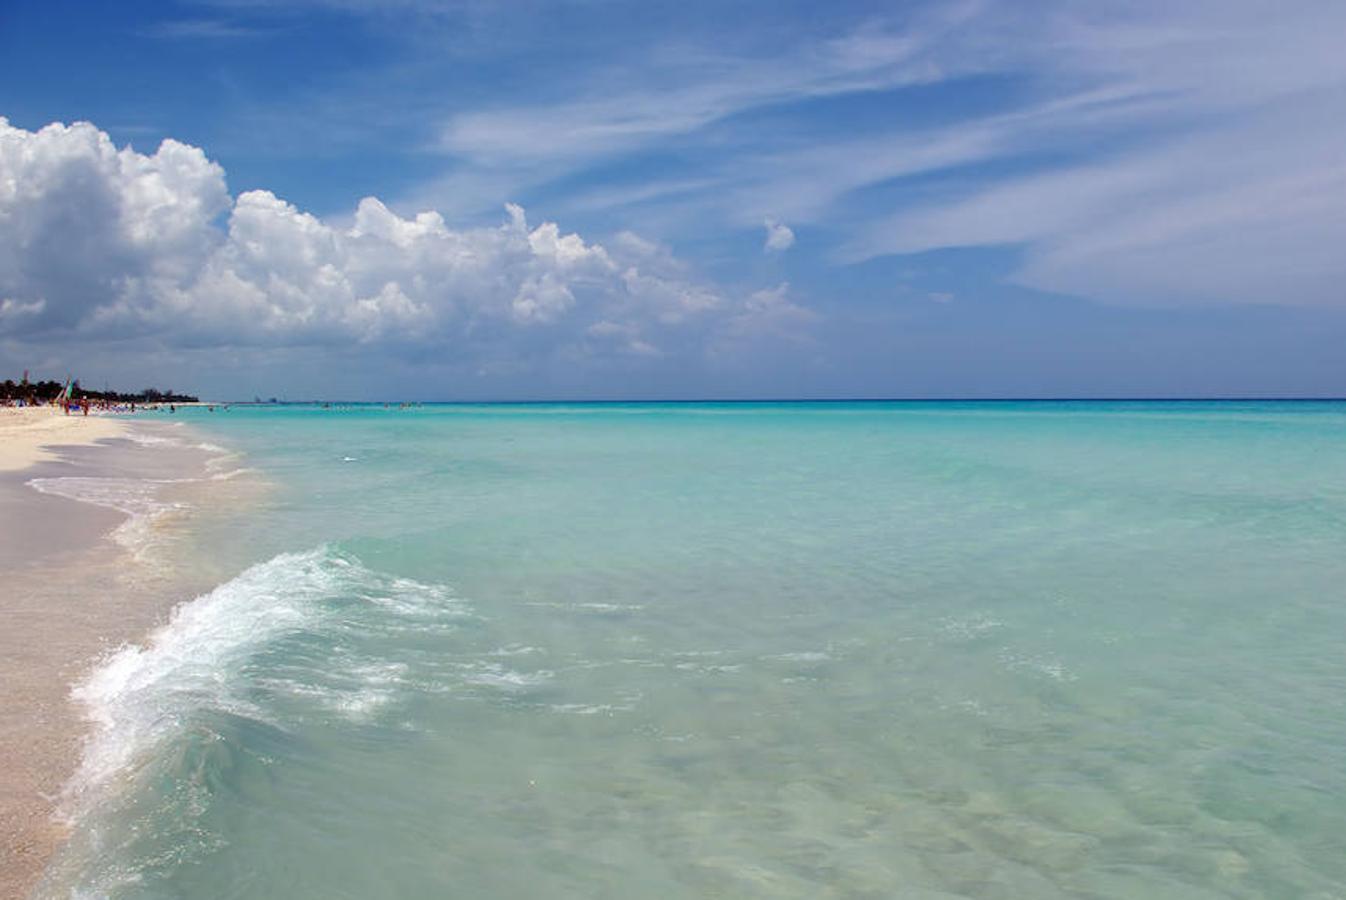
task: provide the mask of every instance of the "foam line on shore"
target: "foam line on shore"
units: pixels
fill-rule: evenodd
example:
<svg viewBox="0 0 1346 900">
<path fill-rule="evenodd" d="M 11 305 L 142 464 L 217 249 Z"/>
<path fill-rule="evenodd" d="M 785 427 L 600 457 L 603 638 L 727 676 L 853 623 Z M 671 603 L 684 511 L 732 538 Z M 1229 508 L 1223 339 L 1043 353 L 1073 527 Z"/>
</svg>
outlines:
<svg viewBox="0 0 1346 900">
<path fill-rule="evenodd" d="M 26 484 L 42 493 L 114 509 L 126 514 L 128 518 L 111 533 L 112 539 L 139 558 L 143 556 L 151 540 L 153 523 L 164 515 L 184 509 L 184 504 L 162 500 L 158 496 L 162 484 L 169 481 L 130 478 L 106 477 L 62 476 L 30 479 Z"/>
<path fill-rule="evenodd" d="M 188 727 L 195 713 L 210 709 L 267 722 L 269 716 L 248 698 L 247 681 L 236 676 L 253 654 L 285 637 L 341 627 L 342 616 L 329 616 L 331 606 L 354 602 L 414 616 L 424 611 L 456 617 L 467 614 L 444 587 L 381 574 L 324 545 L 309 551 L 279 554 L 175 609 L 168 623 L 152 634 L 143 645 L 127 645 L 109 655 L 72 692 L 94 730 L 86 746 L 80 768 L 66 789 L 62 813 L 72 820 L 98 802 L 102 788 L 129 771 L 155 747 Z M 384 668 L 366 666 L 353 671 L 383 690 L 394 680 Z"/>
<path fill-rule="evenodd" d="M 197 505 L 180 500 L 176 485 L 228 481 L 247 472 L 237 463 L 242 457 L 168 424 L 97 412 L 70 416 L 49 407 L 0 407 L 0 470 L 9 491 L 69 499 L 76 503 L 31 501 L 17 493 L 0 508 L 0 534 L 26 537 L 0 564 L 0 583 L 4 583 L 8 665 L 0 665 L 0 679 L 15 686 L 11 714 L 22 727 L 0 736 L 0 753 L 7 761 L 7 775 L 0 783 L 0 805 L 5 807 L 0 839 L 14 853 L 0 855 L 0 896 L 27 896 L 67 837 L 57 815 L 58 795 L 77 770 L 79 737 L 91 734 L 78 705 L 66 702 L 72 670 L 83 670 L 110 643 L 141 640 L 174 601 L 201 589 L 196 582 L 189 589 L 158 554 L 179 533 L 164 521 Z M 226 463 L 220 467 L 201 467 L 203 456 Z M 122 549 L 112 552 L 101 542 L 106 536 Z M 95 508 L 115 511 L 126 518 L 120 522 Z M 207 488 L 191 488 L 186 492 L 195 498 Z M 16 647 L 42 648 L 15 654 Z"/>
</svg>

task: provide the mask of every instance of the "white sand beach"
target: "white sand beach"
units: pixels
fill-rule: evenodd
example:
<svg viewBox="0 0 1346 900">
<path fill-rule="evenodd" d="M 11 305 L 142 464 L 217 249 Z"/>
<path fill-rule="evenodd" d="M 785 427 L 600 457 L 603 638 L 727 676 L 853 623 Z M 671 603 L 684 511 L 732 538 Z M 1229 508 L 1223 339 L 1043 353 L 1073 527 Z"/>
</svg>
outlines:
<svg viewBox="0 0 1346 900">
<path fill-rule="evenodd" d="M 189 446 L 114 440 L 154 426 L 105 415 L 65 415 L 58 409 L 42 408 L 0 408 L 0 616 L 5 624 L 0 630 L 0 792 L 0 898 L 28 897 L 66 833 L 57 815 L 60 795 L 78 762 L 87 723 L 70 696 L 70 689 L 107 650 L 142 638 L 184 594 L 201 587 L 169 566 L 148 563 L 111 538 L 128 516 L 125 510 L 33 489 L 32 479 L 123 482 L 160 476 L 188 480 L 199 474 L 207 453 Z M 169 518 L 146 525 L 155 536 L 176 533 L 181 524 Z M 162 485 L 180 492 L 214 487 L 217 482 L 187 483 Z"/>
<path fill-rule="evenodd" d="M 59 408 L 48 406 L 33 407 L 0 407 L 0 472 L 22 470 L 38 463 L 57 458 L 51 447 L 87 445 L 124 434 L 127 427 L 126 420 L 96 413 L 88 416 L 78 414 L 66 415 Z"/>
</svg>

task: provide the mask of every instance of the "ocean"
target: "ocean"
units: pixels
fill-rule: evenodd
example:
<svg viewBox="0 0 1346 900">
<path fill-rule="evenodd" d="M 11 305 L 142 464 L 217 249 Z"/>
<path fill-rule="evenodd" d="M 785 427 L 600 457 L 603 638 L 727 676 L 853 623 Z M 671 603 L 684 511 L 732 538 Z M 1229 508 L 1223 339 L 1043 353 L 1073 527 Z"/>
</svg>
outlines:
<svg viewBox="0 0 1346 900">
<path fill-rule="evenodd" d="M 158 414 L 154 440 L 202 443 L 214 454 L 201 482 L 236 499 L 214 515 L 192 515 L 189 500 L 162 500 L 151 483 L 36 485 L 124 509 L 132 518 L 114 535 L 140 560 L 219 573 L 218 586 L 184 603 L 144 644 L 111 650 L 74 690 L 93 727 L 82 766 L 61 802 L 73 834 L 39 888 L 39 897 L 887 898 L 1346 897 L 1346 402 L 876 402 L 232 407 Z"/>
</svg>

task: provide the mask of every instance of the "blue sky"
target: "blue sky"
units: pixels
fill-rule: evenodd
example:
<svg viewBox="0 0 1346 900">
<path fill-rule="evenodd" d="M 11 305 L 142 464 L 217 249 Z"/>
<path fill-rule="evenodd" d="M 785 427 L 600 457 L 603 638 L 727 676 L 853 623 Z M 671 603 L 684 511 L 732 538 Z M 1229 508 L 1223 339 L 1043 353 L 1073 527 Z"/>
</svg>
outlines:
<svg viewBox="0 0 1346 900">
<path fill-rule="evenodd" d="M 205 0 L 181 3 L 6 3 L 0 14 L 0 366 L 123 384 L 160 383 L 214 394 L 431 398 L 1346 395 L 1346 53 L 1346 7 L 1333 2 L 698 3 Z"/>
</svg>

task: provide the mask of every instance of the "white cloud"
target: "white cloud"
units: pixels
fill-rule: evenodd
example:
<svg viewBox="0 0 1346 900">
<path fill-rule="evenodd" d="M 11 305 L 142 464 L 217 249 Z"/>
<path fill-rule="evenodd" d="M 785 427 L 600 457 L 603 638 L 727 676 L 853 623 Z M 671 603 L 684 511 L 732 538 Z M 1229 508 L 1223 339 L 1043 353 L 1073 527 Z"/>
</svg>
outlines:
<svg viewBox="0 0 1346 900">
<path fill-rule="evenodd" d="M 13 319 L 40 314 L 45 308 L 45 300 L 41 299 L 24 303 L 8 298 L 0 300 L 0 322 L 7 318 Z"/>
<path fill-rule="evenodd" d="M 1332 0 L 1279 4 L 1261 0 L 1128 1 L 1102 5 L 1048 0 L 1030 4 L 932 4 L 904 19 L 888 16 L 831 37 L 781 41 L 774 55 L 728 59 L 692 50 L 648 52 L 632 70 L 582 83 L 551 105 L 508 106 L 454 113 L 441 144 L 474 172 L 534 184 L 558 179 L 607 158 L 659 149 L 696 159 L 694 170 L 671 165 L 654 181 L 587 191 L 574 199 L 576 208 L 611 208 L 699 233 L 711 222 L 750 228 L 769 215 L 792 223 L 820 223 L 843 240 L 834 258 L 844 261 L 954 247 L 1010 247 L 1023 254 L 1012 280 L 1032 287 L 1120 304 L 1165 305 L 1244 303 L 1343 305 L 1345 207 L 1330 200 L 1341 195 L 1340 148 L 1346 145 L 1346 59 L 1338 37 L 1346 31 L 1346 6 Z M 825 115 L 813 111 L 843 94 L 868 103 L 885 93 L 888 115 Z M 907 94 L 908 87 L 949 81 L 938 105 Z M 962 92 L 952 83 L 971 74 L 1005 90 Z M 766 250 L 781 249 L 769 231 Z"/>
<path fill-rule="evenodd" d="M 551 182 L 615 156 L 674 146 L 698 146 L 698 134 L 749 112 L 795 103 L 920 85 L 986 70 L 989 60 L 984 52 L 962 52 L 949 44 L 980 4 L 974 1 L 930 5 L 904 13 L 900 21 L 838 26 L 832 35 L 819 38 L 816 27 L 805 30 L 774 54 L 734 47 L 715 52 L 673 37 L 578 72 L 563 92 L 530 90 L 518 101 L 501 100 L 484 109 L 455 107 L 443 120 L 433 145 L 456 160 L 453 171 L 422 186 L 416 195 L 469 212 L 497 202 L 497 198 Z M 643 180 L 636 187 L 590 189 L 590 196 L 577 198 L 577 208 L 624 204 L 713 187 L 718 179 L 698 173 L 656 186 Z M 558 96 L 554 102 L 538 102 L 537 96 Z"/>
<path fill-rule="evenodd" d="M 641 337 L 641 329 L 630 323 L 625 324 L 604 320 L 591 325 L 586 331 L 587 336 L 601 342 L 609 342 L 622 352 L 637 356 L 661 356 L 661 350 Z"/>
<path fill-rule="evenodd" d="M 1340 306 L 1346 299 L 1338 287 L 1346 273 L 1346 207 L 1332 201 L 1346 189 L 1346 169 L 1340 149 L 1346 142 L 1346 59 L 1334 37 L 1346 27 L 1346 6 L 1312 2 L 1289 8 L 1245 0 L 1227 3 L 1129 4 L 1106 8 L 1059 7 L 1033 24 L 1002 10 L 976 27 L 1013 48 L 1006 70 L 1033 74 L 1041 89 L 1029 105 L 885 140 L 824 144 L 756 165 L 759 181 L 730 199 L 735 210 L 780 209 L 799 218 L 830 218 L 852 203 L 869 206 L 840 255 L 844 261 L 954 247 L 1006 246 L 1021 250 L 1022 263 L 1010 278 L 1031 287 L 1119 304 L 1164 305 L 1251 303 Z M 958 176 L 900 191 L 886 185 L 895 202 L 885 211 L 867 203 L 866 189 L 905 175 L 928 173 L 967 164 Z"/>
<path fill-rule="evenodd" d="M 765 338 L 799 341 L 808 339 L 810 325 L 818 320 L 817 314 L 791 300 L 789 296 L 789 284 L 784 282 L 775 287 L 754 292 L 747 297 L 731 317 L 724 331 L 725 341 L 717 348 L 722 352 L 726 345 Z"/>
<path fill-rule="evenodd" d="M 33 134 L 13 127 L 0 118 L 0 293 L 21 304 L 45 303 L 40 314 L 26 317 L 22 327 L 71 326 L 87 321 L 98 311 L 149 285 L 176 285 L 198 273 L 224 241 L 213 221 L 231 207 L 222 170 L 196 148 L 166 140 L 152 157 L 114 147 L 108 136 L 88 124 L 48 126 Z"/>
<path fill-rule="evenodd" d="M 373 197 L 361 200 L 349 227 L 337 227 L 261 189 L 230 198 L 222 169 L 197 149 L 166 140 L 152 156 L 114 147 L 107 135 L 87 123 L 25 131 L 0 120 L 0 327 L 0 336 L 104 339 L 151 335 L 171 346 L 413 344 L 448 354 L 498 353 L 503 359 L 585 344 L 591 352 L 656 355 L 657 333 L 722 327 L 730 307 L 719 291 L 696 283 L 666 248 L 632 233 L 618 234 L 610 250 L 548 222 L 530 227 L 523 209 L 512 204 L 500 226 L 455 230 L 436 211 L 403 218 Z"/>
<path fill-rule="evenodd" d="M 892 216 L 876 219 L 851 245 L 846 256 L 855 260 L 888 253 L 916 253 L 947 247 L 1022 246 L 1024 260 L 1012 279 L 1036 288 L 1123 304 L 1157 305 L 1263 303 L 1290 305 L 1341 305 L 1345 299 L 1338 287 L 1346 272 L 1346 209 L 1333 200 L 1346 192 L 1346 166 L 1339 153 L 1346 131 L 1337 121 L 1315 122 L 1311 107 L 1287 102 L 1233 125 L 1186 136 L 1087 163 L 992 179 L 949 193 L 939 193 Z"/>
<path fill-rule="evenodd" d="M 617 67 L 592 83 L 595 87 L 557 104 L 517 106 L 457 113 L 446 122 L 441 137 L 442 149 L 494 168 L 502 164 L 593 160 L 693 132 L 744 111 L 807 98 L 823 98 L 942 80 L 955 71 L 966 73 L 982 68 L 983 57 L 969 54 L 957 65 L 946 54 L 946 44 L 978 4 L 958 3 L 935 7 L 910 17 L 899 29 L 872 25 L 824 40 L 806 39 L 779 56 L 755 57 L 738 54 L 714 54 L 684 47 L 641 52 L 635 66 Z"/>
<path fill-rule="evenodd" d="M 763 220 L 766 233 L 764 245 L 764 252 L 782 252 L 790 248 L 795 242 L 795 234 L 791 228 L 771 218 Z"/>
<path fill-rule="evenodd" d="M 578 3 L 568 7 L 566 38 L 583 54 L 537 55 L 538 19 L 488 5 L 398 0 L 394 14 L 417 14 L 405 58 L 384 70 L 361 70 L 327 88 L 270 108 L 263 127 L 229 129 L 309 155 L 308 136 L 321 129 L 324 147 L 396 133 L 390 144 L 445 155 L 443 171 L 406 190 L 416 204 L 473 216 L 534 189 L 551 211 L 611 213 L 619 226 L 699 238 L 714 230 L 756 228 L 768 214 L 792 225 L 843 245 L 833 258 L 847 261 L 930 248 L 1004 245 L 1024 253 L 1018 282 L 1113 302 L 1330 302 L 1341 218 L 1313 204 L 1338 188 L 1329 162 L 1299 173 L 1298 145 L 1346 145 L 1346 55 L 1340 51 L 1346 8 L 1339 0 L 1226 0 L 1000 3 L 971 0 L 815 10 L 780 8 L 765 28 L 708 37 L 695 4 L 648 23 L 612 20 L 605 4 Z M 468 91 L 407 91 L 408 79 L 471 75 L 449 65 L 469 32 L 494 36 L 476 49 L 519 78 L 495 78 Z M 1164 246 L 1147 246 L 1134 199 L 1144 195 L 1158 232 L 1185 221 Z M 385 16 L 390 6 L 361 0 L 289 0 L 295 2 Z M 1308 176 L 1301 195 L 1257 207 L 1291 172 Z M 1187 144 L 1199 145 L 1218 164 L 1211 169 Z M 1207 170 L 1227 173 L 1224 186 L 1211 185 Z M 274 4 L 244 4 L 250 17 Z"/>
</svg>

